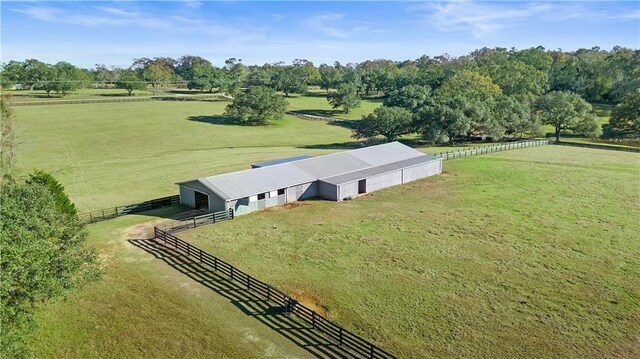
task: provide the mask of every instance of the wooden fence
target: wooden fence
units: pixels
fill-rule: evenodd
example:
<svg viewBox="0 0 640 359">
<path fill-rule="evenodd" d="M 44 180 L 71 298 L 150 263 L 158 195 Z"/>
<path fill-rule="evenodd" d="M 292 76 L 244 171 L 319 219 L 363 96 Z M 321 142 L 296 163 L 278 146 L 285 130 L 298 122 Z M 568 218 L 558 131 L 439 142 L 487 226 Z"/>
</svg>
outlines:
<svg viewBox="0 0 640 359">
<path fill-rule="evenodd" d="M 476 147 L 445 152 L 433 153 L 433 156 L 440 157 L 444 160 L 446 160 L 467 157 L 478 155 L 491 153 L 514 149 L 529 147 L 547 145 L 549 140 L 532 140 L 528 141 L 521 141 L 501 144 L 486 146 Z"/>
<path fill-rule="evenodd" d="M 395 356 L 357 335 L 339 326 L 312 310 L 299 303 L 295 299 L 278 289 L 247 274 L 230 264 L 214 256 L 207 253 L 169 233 L 154 226 L 154 237 L 156 241 L 168 247 L 185 254 L 189 257 L 195 258 L 199 262 L 228 277 L 231 281 L 239 284 L 270 302 L 283 307 L 285 311 L 294 315 L 306 323 L 310 324 L 312 328 L 322 333 L 345 349 L 353 353 L 355 357 L 378 358 L 395 358 Z"/>
<path fill-rule="evenodd" d="M 587 148 L 605 150 L 617 151 L 628 152 L 640 153 L 640 148 L 627 147 L 619 146 L 613 146 L 587 143 L 571 142 L 559 141 L 561 142 L 553 142 L 553 144 L 563 146 L 567 146 Z"/>
<path fill-rule="evenodd" d="M 79 214 L 80 220 L 86 223 L 93 223 L 129 214 L 137 213 L 154 209 L 171 206 L 179 203 L 179 195 L 174 195 L 155 199 L 144 202 L 115 207 Z"/>
<path fill-rule="evenodd" d="M 219 95 L 191 95 L 189 96 L 154 96 L 125 98 L 109 99 L 88 99 L 66 100 L 54 100 L 32 101 L 12 101 L 10 105 L 14 106 L 46 105 L 77 104 L 88 104 L 132 102 L 159 101 L 157 100 L 166 101 L 227 101 L 226 97 Z"/>
<path fill-rule="evenodd" d="M 234 219 L 234 210 L 230 208 L 229 210 L 222 211 L 209 213 L 202 215 L 184 219 L 178 220 L 173 221 L 169 223 L 163 225 L 163 231 L 170 233 L 174 233 L 179 232 L 198 227 L 205 225 L 216 223 L 222 221 Z"/>
</svg>

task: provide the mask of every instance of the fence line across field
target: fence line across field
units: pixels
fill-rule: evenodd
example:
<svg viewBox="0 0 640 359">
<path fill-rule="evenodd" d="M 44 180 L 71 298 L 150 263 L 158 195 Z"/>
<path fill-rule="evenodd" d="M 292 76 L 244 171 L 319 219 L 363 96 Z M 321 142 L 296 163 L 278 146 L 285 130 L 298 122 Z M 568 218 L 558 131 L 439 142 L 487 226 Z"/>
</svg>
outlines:
<svg viewBox="0 0 640 359">
<path fill-rule="evenodd" d="M 395 358 L 395 356 L 363 338 L 341 327 L 314 311 L 304 306 L 282 291 L 245 273 L 236 267 L 198 248 L 159 228 L 154 227 L 154 239 L 159 243 L 176 251 L 181 252 L 220 273 L 228 277 L 231 281 L 239 284 L 262 297 L 268 301 L 284 307 L 285 311 L 294 315 L 338 344 L 343 348 L 349 350 L 358 357 L 375 358 Z"/>
<path fill-rule="evenodd" d="M 462 149 L 454 151 L 450 151 L 433 153 L 433 156 L 440 157 L 444 160 L 454 159 L 466 157 L 497 152 L 514 149 L 530 147 L 547 145 L 549 141 L 547 140 L 531 140 L 527 141 L 520 141 L 488 146 L 483 146 L 466 149 Z"/>
<path fill-rule="evenodd" d="M 163 197 L 150 200 L 144 202 L 108 208 L 79 214 L 80 220 L 87 223 L 93 223 L 129 214 L 137 213 L 159 208 L 171 206 L 180 203 L 179 195 L 172 195 L 174 196 Z"/>
<path fill-rule="evenodd" d="M 555 145 L 576 147 L 596 149 L 605 150 L 616 151 L 627 152 L 640 153 L 640 148 L 627 147 L 619 146 L 613 146 L 587 143 L 571 142 L 559 141 L 561 142 L 554 142 Z"/>
<path fill-rule="evenodd" d="M 212 224 L 227 220 L 235 219 L 234 210 L 231 208 L 227 210 L 209 213 L 180 220 L 175 220 L 165 224 L 163 224 L 163 230 L 168 233 L 175 233 L 199 227 L 205 225 Z"/>
<path fill-rule="evenodd" d="M 228 99 L 226 97 L 219 95 L 192 95 L 188 96 L 150 96 L 130 98 L 106 99 L 88 99 L 66 100 L 53 100 L 31 101 L 11 101 L 11 106 L 49 105 L 74 104 L 85 104 L 108 103 L 140 102 L 153 101 L 223 101 Z"/>
</svg>

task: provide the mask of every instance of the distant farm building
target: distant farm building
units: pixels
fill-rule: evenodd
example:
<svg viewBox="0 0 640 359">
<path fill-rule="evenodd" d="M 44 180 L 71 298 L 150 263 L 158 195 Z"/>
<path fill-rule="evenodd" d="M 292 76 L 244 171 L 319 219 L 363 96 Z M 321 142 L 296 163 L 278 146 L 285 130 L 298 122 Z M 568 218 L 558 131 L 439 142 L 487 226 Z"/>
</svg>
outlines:
<svg viewBox="0 0 640 359">
<path fill-rule="evenodd" d="M 398 142 L 385 144 L 315 157 L 301 156 L 254 164 L 252 169 L 191 180 L 177 183 L 180 190 L 180 203 L 186 206 L 214 212 L 233 209 L 237 216 L 258 210 L 287 203 L 310 198 L 321 198 L 335 201 L 339 201 L 388 187 L 402 184 L 422 178 L 442 173 L 442 159 L 422 153 Z"/>
</svg>

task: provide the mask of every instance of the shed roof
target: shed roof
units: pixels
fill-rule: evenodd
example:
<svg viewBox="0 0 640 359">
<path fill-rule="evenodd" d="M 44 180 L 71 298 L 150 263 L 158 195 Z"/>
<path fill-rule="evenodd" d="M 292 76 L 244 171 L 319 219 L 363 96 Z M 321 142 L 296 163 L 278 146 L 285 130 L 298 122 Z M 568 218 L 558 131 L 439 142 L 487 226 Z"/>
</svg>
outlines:
<svg viewBox="0 0 640 359">
<path fill-rule="evenodd" d="M 296 161 L 313 157 L 314 156 L 306 155 L 301 155 L 299 156 L 289 157 L 267 161 L 255 163 L 251 165 L 254 168 L 258 168 L 263 167 L 270 166 L 283 163 L 292 162 Z"/>
<path fill-rule="evenodd" d="M 390 143 L 293 161 L 252 169 L 207 177 L 178 183 L 185 185 L 194 181 L 198 181 L 221 198 L 228 200 L 246 197 L 274 190 L 311 182 L 321 179 L 329 178 L 378 166 L 400 163 L 409 159 L 426 156 L 423 153 L 397 142 Z"/>
<path fill-rule="evenodd" d="M 323 182 L 336 185 L 352 182 L 378 175 L 421 164 L 440 160 L 440 158 L 429 155 L 423 155 L 419 157 L 415 157 L 400 161 L 372 167 L 343 174 L 327 178 L 319 179 Z"/>
</svg>

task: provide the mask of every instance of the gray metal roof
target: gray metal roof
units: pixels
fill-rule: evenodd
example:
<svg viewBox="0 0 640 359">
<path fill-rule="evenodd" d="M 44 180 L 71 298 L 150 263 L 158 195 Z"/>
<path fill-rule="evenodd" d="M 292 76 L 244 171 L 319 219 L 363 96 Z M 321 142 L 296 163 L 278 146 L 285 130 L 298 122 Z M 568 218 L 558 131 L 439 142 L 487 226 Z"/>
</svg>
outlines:
<svg viewBox="0 0 640 359">
<path fill-rule="evenodd" d="M 299 155 L 301 156 L 296 156 L 267 161 L 255 163 L 251 165 L 254 168 L 258 168 L 263 167 L 270 166 L 283 163 L 292 162 L 313 157 L 314 156 L 306 155 Z"/>
<path fill-rule="evenodd" d="M 441 160 L 440 158 L 429 155 L 424 155 L 400 161 L 372 167 L 343 174 L 327 178 L 320 179 L 320 181 L 335 185 L 338 185 L 355 181 L 390 172 L 424 163 Z"/>
<path fill-rule="evenodd" d="M 228 200 L 241 198 L 314 181 L 333 177 L 378 166 L 388 165 L 419 157 L 425 157 L 423 153 L 397 142 L 384 144 L 304 159 L 236 172 L 207 177 L 178 183 L 187 185 L 195 180 L 199 182 L 222 198 Z"/>
</svg>

